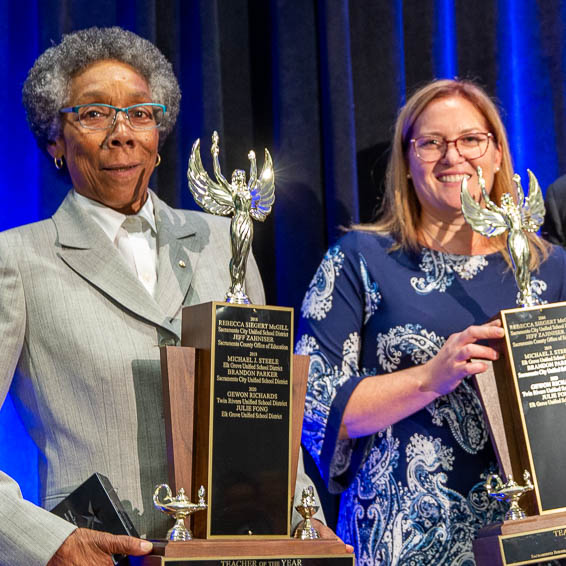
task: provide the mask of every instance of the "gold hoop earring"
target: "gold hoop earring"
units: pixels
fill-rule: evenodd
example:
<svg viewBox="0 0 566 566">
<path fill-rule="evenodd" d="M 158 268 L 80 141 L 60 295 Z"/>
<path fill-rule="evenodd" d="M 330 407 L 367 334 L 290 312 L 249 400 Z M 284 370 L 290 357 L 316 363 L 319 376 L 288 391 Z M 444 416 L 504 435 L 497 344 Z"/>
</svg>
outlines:
<svg viewBox="0 0 566 566">
<path fill-rule="evenodd" d="M 54 162 L 56 169 L 61 170 L 63 167 L 64 162 L 63 160 L 63 156 L 59 157 L 54 157 Z"/>
<path fill-rule="evenodd" d="M 161 161 L 161 157 L 159 153 L 158 152 L 157 157 L 155 167 L 158 167 L 160 165 Z"/>
</svg>

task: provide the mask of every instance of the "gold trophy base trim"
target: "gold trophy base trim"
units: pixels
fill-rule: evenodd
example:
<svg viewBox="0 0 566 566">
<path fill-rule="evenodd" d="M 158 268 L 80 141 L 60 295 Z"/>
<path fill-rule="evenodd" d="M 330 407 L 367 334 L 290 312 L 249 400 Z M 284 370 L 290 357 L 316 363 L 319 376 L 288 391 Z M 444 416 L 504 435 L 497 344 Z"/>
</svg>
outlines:
<svg viewBox="0 0 566 566">
<path fill-rule="evenodd" d="M 192 533 L 190 529 L 186 528 L 183 518 L 178 518 L 175 524 L 167 533 L 167 539 L 171 541 L 188 541 L 193 539 Z"/>
<path fill-rule="evenodd" d="M 320 538 L 318 531 L 314 528 L 310 520 L 311 519 L 307 519 L 300 523 L 296 531 L 295 530 L 294 538 L 302 540 L 315 540 Z"/>
<path fill-rule="evenodd" d="M 336 555 L 355 556 L 346 550 L 346 545 L 338 539 L 301 540 L 290 538 L 289 539 L 235 540 L 201 539 L 195 539 L 185 542 L 178 542 L 158 540 L 152 541 L 154 546 L 152 554 L 168 558 L 210 558 L 230 556 L 247 557 L 270 556 L 315 556 Z"/>
</svg>

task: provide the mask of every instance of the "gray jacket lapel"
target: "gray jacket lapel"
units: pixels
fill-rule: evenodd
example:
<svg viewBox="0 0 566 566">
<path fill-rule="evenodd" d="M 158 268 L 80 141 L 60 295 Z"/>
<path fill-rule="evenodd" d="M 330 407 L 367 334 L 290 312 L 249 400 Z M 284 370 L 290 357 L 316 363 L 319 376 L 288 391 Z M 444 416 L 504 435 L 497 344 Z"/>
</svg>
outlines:
<svg viewBox="0 0 566 566">
<path fill-rule="evenodd" d="M 76 203 L 69 193 L 53 217 L 58 234 L 59 257 L 72 269 L 82 277 L 129 311 L 155 324 L 175 333 L 175 327 L 170 323 L 167 315 L 147 292 L 134 274 L 127 268 L 118 251 L 99 226 Z"/>
<path fill-rule="evenodd" d="M 201 239 L 194 225 L 188 221 L 186 212 L 180 213 L 169 207 L 152 193 L 150 193 L 153 199 L 158 233 L 158 276 L 156 294 L 156 300 L 167 316 L 172 317 L 177 314 L 188 292 L 203 246 Z"/>
</svg>

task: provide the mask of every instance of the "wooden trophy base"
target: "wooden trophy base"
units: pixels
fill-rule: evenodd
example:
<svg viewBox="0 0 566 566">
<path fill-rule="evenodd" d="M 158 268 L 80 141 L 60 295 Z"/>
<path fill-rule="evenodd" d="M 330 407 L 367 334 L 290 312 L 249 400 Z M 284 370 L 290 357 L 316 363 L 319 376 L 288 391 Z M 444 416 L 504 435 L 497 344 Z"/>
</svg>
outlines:
<svg viewBox="0 0 566 566">
<path fill-rule="evenodd" d="M 130 557 L 131 566 L 159 566 L 171 564 L 177 566 L 196 566 L 196 563 L 205 563 L 209 566 L 321 566 L 325 564 L 333 566 L 354 566 L 354 554 L 347 553 L 345 544 L 337 539 L 300 540 L 296 539 L 234 540 L 195 539 L 183 542 L 154 541 L 153 554 L 145 557 Z"/>
<path fill-rule="evenodd" d="M 199 485 L 206 485 L 209 504 L 207 512 L 191 516 L 191 527 L 196 538 L 186 542 L 155 541 L 152 555 L 129 558 L 131 566 L 157 566 L 173 564 L 179 566 L 354 566 L 354 555 L 347 552 L 345 544 L 337 539 L 302 540 L 290 538 L 290 511 L 294 496 L 309 363 L 308 356 L 292 356 L 292 311 L 277 307 L 234 306 L 214 302 L 185 308 L 183 314 L 182 347 L 161 347 L 165 423 L 169 470 L 169 485 L 176 492 L 182 487 L 195 498 Z M 203 520 L 214 514 L 213 501 L 219 487 L 215 482 L 215 470 L 229 464 L 252 462 L 254 475 L 259 469 L 258 445 L 267 436 L 266 444 L 273 445 L 276 455 L 283 458 L 285 475 L 276 505 L 267 505 L 266 519 L 282 518 L 283 528 L 263 533 L 264 524 L 253 534 L 241 527 L 227 533 Z M 274 417 L 283 414 L 281 406 L 286 408 L 284 419 L 258 419 L 249 415 L 251 411 L 240 409 L 238 403 L 220 402 L 239 398 L 252 400 L 247 404 L 267 408 L 260 412 Z M 225 446 L 215 442 L 217 432 L 237 446 L 253 444 L 252 456 L 243 456 L 243 449 L 239 448 L 235 458 Z M 261 498 L 246 496 L 245 503 L 252 503 L 250 516 L 244 516 L 245 524 L 254 524 Z M 241 421 L 247 421 L 251 428 L 238 432 Z M 225 503 L 229 498 L 221 493 L 216 499 Z M 255 489 L 254 493 L 265 494 L 270 490 Z M 216 516 L 226 515 L 225 509 L 220 509 Z M 277 422 L 283 422 L 279 436 Z M 261 485 L 261 475 L 253 485 Z M 266 398 L 270 403 L 254 402 Z M 220 461 L 214 468 L 214 457 Z"/>
<path fill-rule="evenodd" d="M 551 514 L 531 516 L 524 519 L 503 522 L 487 526 L 480 530 L 473 544 L 474 553 L 477 566 L 516 566 L 526 564 L 537 564 L 566 557 L 566 512 L 559 512 Z"/>
</svg>

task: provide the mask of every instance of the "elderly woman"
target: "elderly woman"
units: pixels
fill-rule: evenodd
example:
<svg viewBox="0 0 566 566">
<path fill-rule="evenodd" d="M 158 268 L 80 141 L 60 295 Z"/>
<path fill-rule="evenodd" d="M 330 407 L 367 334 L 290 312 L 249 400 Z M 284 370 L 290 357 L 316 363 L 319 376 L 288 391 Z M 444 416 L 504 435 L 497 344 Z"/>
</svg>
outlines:
<svg viewBox="0 0 566 566">
<path fill-rule="evenodd" d="M 469 190 L 478 198 L 480 193 L 476 168 L 481 165 L 487 189 L 495 203 L 511 188 L 512 164 L 504 128 L 494 104 L 480 88 L 469 82 L 445 80 L 430 83 L 411 96 L 397 120 L 386 183 L 386 204 L 383 216 L 375 224 L 353 227 L 325 256 L 308 289 L 303 305 L 297 352 L 311 355 L 303 442 L 314 457 L 331 491 L 342 493 L 337 534 L 354 545 L 359 565 L 473 564 L 471 543 L 478 528 L 502 518 L 502 503 L 488 497 L 483 487 L 486 475 L 497 468 L 478 396 L 466 376 L 484 371 L 488 360 L 496 360 L 498 353 L 482 341 L 501 338 L 504 333 L 497 323 L 485 324 L 499 309 L 516 307 L 517 290 L 503 236 L 491 240 L 473 231 L 461 215 L 460 184 L 467 177 Z M 566 254 L 533 236 L 530 240 L 533 274 L 530 286 L 540 302 L 565 300 Z"/>
<path fill-rule="evenodd" d="M 41 149 L 48 153 L 57 168 L 69 173 L 73 188 L 52 218 L 0 234 L 0 323 L 2 343 L 0 362 L 0 401 L 10 391 L 20 415 L 40 451 L 41 505 L 49 510 L 96 471 L 110 478 L 140 534 L 158 538 L 167 531 L 167 518 L 151 508 L 153 486 L 167 478 L 159 353 L 158 345 L 179 343 L 182 306 L 222 298 L 229 285 L 228 265 L 230 257 L 228 220 L 195 212 L 172 210 L 147 188 L 151 173 L 160 161 L 158 149 L 175 124 L 181 94 L 169 63 L 155 46 L 132 33 L 117 28 L 89 29 L 69 34 L 39 57 L 24 84 L 23 97 L 30 125 Z M 14 481 L 0 473 L 0 563 L 14 565 L 111 565 L 110 553 L 144 554 L 152 547 L 147 541 L 82 530 L 23 500 Z M 248 269 L 247 291 L 254 302 L 264 302 L 260 278 L 253 258 Z"/>
</svg>

